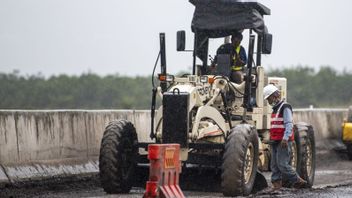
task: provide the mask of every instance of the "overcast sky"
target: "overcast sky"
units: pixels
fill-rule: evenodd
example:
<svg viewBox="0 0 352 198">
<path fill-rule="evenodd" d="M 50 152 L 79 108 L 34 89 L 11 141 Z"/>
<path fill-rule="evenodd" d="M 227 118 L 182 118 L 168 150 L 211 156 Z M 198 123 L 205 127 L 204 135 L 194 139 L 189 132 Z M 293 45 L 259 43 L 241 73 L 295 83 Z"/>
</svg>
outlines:
<svg viewBox="0 0 352 198">
<path fill-rule="evenodd" d="M 168 72 L 172 73 L 182 70 L 189 70 L 192 62 L 191 53 L 176 53 L 176 30 L 186 30 L 187 36 L 187 48 L 192 48 L 193 36 L 190 27 L 194 7 L 186 0 L 59 0 L 0 0 L 0 72 L 10 72 L 16 69 L 23 74 L 36 74 L 40 72 L 46 76 L 55 75 L 64 73 L 79 75 L 89 71 L 102 75 L 118 73 L 122 75 L 150 75 L 159 49 L 159 32 L 166 32 L 167 59 Z M 265 0 L 261 2 L 271 9 L 272 15 L 265 18 L 269 31 L 274 35 L 273 54 L 263 58 L 263 66 L 274 68 L 301 64 L 317 68 L 323 65 L 329 65 L 340 71 L 344 69 L 352 71 L 351 59 L 352 33 L 352 23 L 351 0 L 328 1 L 314 0 Z M 245 42 L 243 47 L 248 48 Z"/>
</svg>

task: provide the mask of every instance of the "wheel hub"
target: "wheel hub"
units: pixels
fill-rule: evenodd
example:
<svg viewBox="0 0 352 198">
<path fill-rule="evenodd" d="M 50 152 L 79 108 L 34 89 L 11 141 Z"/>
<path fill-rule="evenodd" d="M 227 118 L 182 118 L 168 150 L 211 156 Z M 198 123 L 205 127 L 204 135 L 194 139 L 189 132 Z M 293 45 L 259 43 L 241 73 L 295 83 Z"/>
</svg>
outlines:
<svg viewBox="0 0 352 198">
<path fill-rule="evenodd" d="M 298 169 L 297 168 L 297 146 L 295 142 L 293 141 L 291 145 L 291 154 L 292 152 L 291 159 L 291 165 L 294 170 Z"/>
<path fill-rule="evenodd" d="M 307 160 L 306 165 L 307 169 L 308 177 L 310 177 L 312 173 L 312 164 L 313 158 L 311 144 L 309 143 L 306 145 L 307 149 L 306 148 L 307 156 Z"/>
<path fill-rule="evenodd" d="M 245 183 L 247 184 L 249 181 L 251 177 L 253 171 L 254 157 L 254 148 L 252 143 L 249 143 L 248 147 L 247 148 L 245 159 L 244 174 Z"/>
</svg>

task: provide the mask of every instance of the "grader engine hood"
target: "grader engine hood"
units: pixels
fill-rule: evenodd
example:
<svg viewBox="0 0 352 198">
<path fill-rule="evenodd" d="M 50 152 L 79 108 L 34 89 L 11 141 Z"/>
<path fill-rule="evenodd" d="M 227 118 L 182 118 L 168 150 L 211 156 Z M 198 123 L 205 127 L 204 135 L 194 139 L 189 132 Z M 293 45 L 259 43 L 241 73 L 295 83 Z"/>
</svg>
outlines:
<svg viewBox="0 0 352 198">
<path fill-rule="evenodd" d="M 163 109 L 162 116 L 163 120 L 162 129 L 162 143 L 177 143 L 181 145 L 181 148 L 188 148 L 189 135 L 190 129 L 190 122 L 192 122 L 190 115 L 191 110 L 195 107 L 204 105 L 204 101 L 209 100 L 212 90 L 210 85 L 201 85 L 190 83 L 176 85 L 163 94 Z"/>
<path fill-rule="evenodd" d="M 180 144 L 181 148 L 188 148 L 189 119 L 189 115 L 188 111 L 189 105 L 189 93 L 185 92 L 166 92 L 163 96 L 163 109 L 162 142 L 165 143 L 176 143 Z"/>
</svg>

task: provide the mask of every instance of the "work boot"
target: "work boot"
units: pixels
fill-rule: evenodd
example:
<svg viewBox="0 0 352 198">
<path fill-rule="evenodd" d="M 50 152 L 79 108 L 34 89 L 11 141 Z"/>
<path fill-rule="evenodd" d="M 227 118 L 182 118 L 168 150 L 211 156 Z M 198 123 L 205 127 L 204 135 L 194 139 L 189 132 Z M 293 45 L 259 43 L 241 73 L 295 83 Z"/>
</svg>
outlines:
<svg viewBox="0 0 352 198">
<path fill-rule="evenodd" d="M 299 178 L 299 175 L 297 180 L 293 185 L 293 187 L 298 189 L 303 188 L 305 188 L 307 185 L 307 181 L 306 181 L 300 177 Z"/>
<path fill-rule="evenodd" d="M 272 182 L 272 189 L 270 190 L 274 191 L 278 190 L 282 188 L 282 181 L 281 180 L 277 180 L 277 181 Z"/>
</svg>

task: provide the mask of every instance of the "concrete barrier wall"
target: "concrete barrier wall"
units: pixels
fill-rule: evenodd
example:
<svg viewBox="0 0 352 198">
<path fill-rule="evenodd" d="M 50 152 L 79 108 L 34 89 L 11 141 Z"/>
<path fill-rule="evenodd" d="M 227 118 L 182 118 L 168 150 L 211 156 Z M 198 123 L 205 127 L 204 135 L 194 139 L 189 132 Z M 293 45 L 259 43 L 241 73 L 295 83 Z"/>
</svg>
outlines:
<svg viewBox="0 0 352 198">
<path fill-rule="evenodd" d="M 318 137 L 330 139 L 336 139 L 341 138 L 341 128 L 343 121 L 347 116 L 347 109 L 299 109 L 295 111 L 294 112 L 294 120 L 297 121 L 303 121 L 312 124 Z"/>
<path fill-rule="evenodd" d="M 98 164 L 97 159 L 99 155 L 100 143 L 105 127 L 111 120 L 120 119 L 127 119 L 134 123 L 138 132 L 140 132 L 139 141 L 150 141 L 149 136 L 150 115 L 149 111 L 118 110 L 114 111 L 108 110 L 91 111 L 77 110 L 31 111 L 21 111 L 23 110 L 10 111 L 2 110 L 0 113 L 0 183 L 9 182 L 14 182 L 22 180 L 41 178 L 56 176 L 65 176 L 75 174 L 82 174 L 98 171 Z"/>
<path fill-rule="evenodd" d="M 138 138 L 140 142 L 151 141 L 149 138 L 150 126 L 150 111 L 120 110 L 100 110 L 96 111 L 76 110 L 55 110 L 45 111 L 9 110 L 1 110 L 0 115 L 0 181 L 14 182 L 19 180 L 48 177 L 61 175 L 80 174 L 98 171 L 98 166 L 97 159 L 99 155 L 100 143 L 104 129 L 108 122 L 115 119 L 126 119 L 131 121 L 135 126 L 138 133 Z M 305 110 L 303 109 L 294 111 L 294 117 L 295 121 L 302 121 L 310 123 L 314 126 L 318 140 L 331 139 L 340 139 L 341 125 L 343 119 L 347 114 L 347 109 L 323 109 Z"/>
<path fill-rule="evenodd" d="M 110 120 L 122 118 L 130 120 L 134 122 L 135 111 L 0 111 L 0 160 L 2 164 L 23 163 L 46 160 L 52 160 L 70 158 L 88 158 L 98 156 L 99 150 L 100 140 L 105 127 Z M 148 117 L 148 112 L 145 112 L 145 117 Z M 138 112 L 138 114 L 143 114 L 143 112 Z"/>
<path fill-rule="evenodd" d="M 342 125 L 343 121 L 347 118 L 347 109 L 298 109 L 294 111 L 294 121 L 297 122 L 302 121 L 310 124 L 314 127 L 316 142 L 318 147 L 327 149 L 331 149 L 343 146 L 341 139 L 342 139 Z"/>
</svg>

